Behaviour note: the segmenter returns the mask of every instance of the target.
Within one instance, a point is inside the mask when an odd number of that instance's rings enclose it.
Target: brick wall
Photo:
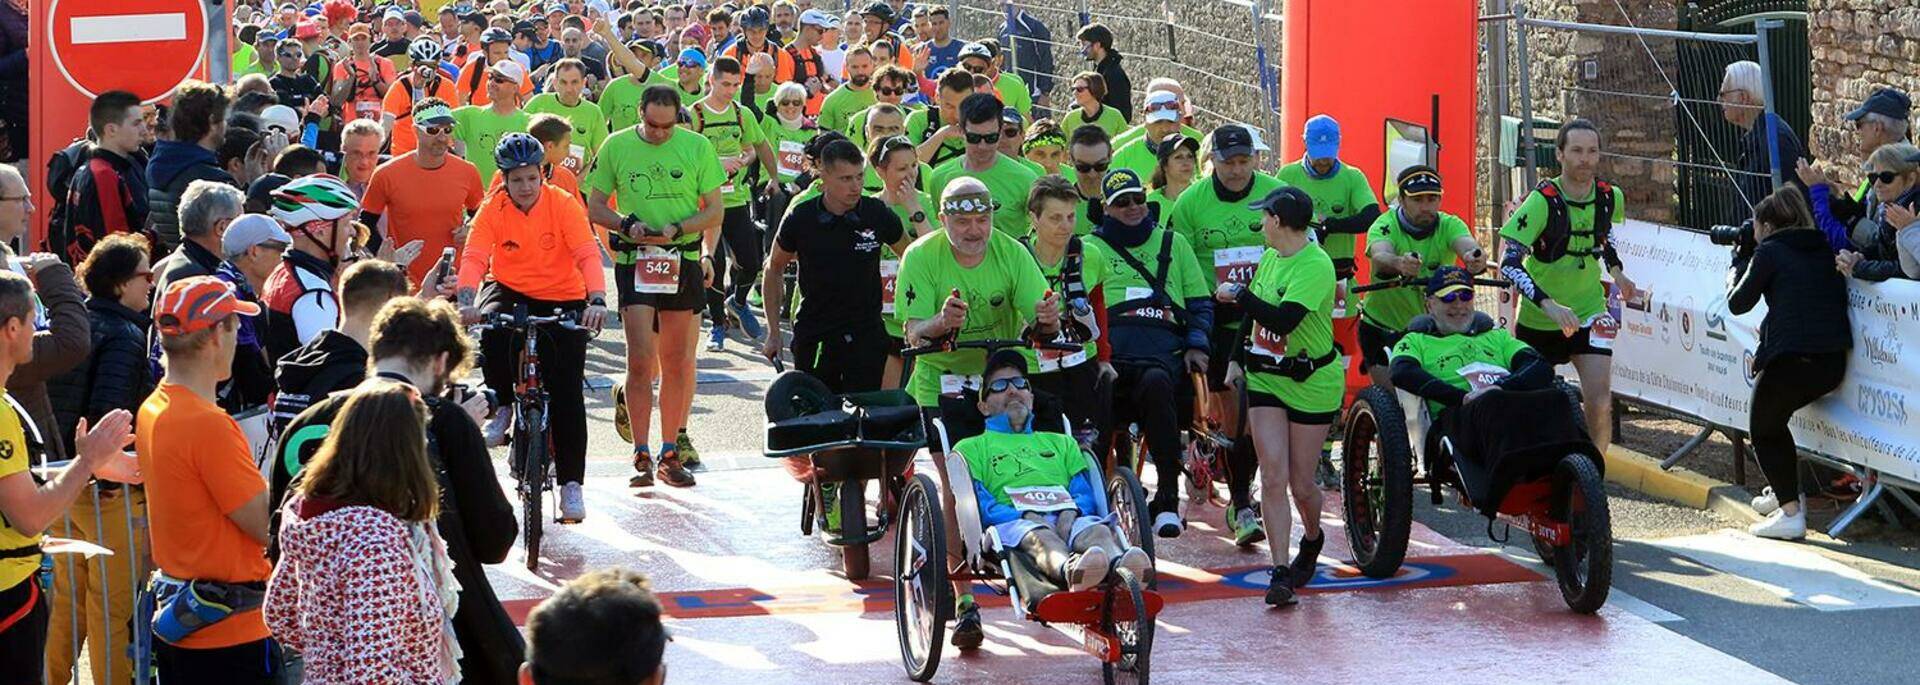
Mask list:
[[[1920,91],[1920,6],[1909,0],[1809,0],[1810,43],[1814,57],[1812,120],[1809,144],[1816,158],[1844,170],[1842,177],[1850,183],[1857,178],[1856,169],[1863,160],[1854,150],[1854,141],[1842,117],[1877,87],[1893,86],[1912,94]]]

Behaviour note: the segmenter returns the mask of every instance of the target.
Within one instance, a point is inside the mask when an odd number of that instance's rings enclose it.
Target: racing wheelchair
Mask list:
[[[953,445],[986,429],[976,404],[977,378],[954,397],[943,396],[939,416],[932,419],[929,440],[937,440],[954,496],[959,541],[949,540],[939,487],[927,474],[912,474],[901,497],[895,544],[895,618],[904,669],[912,680],[926,682],[936,673],[948,623],[953,619],[954,599],[950,581],[975,581],[1008,598],[1017,616],[1058,629],[1102,661],[1104,682],[1148,683],[1155,619],[1165,601],[1147,586],[1151,578],[1138,578],[1118,567],[1098,586],[1084,591],[1065,590],[1034,570],[1035,564],[1010,540],[1000,540],[994,529],[984,527],[968,463]],[[1101,461],[1083,447],[1081,454],[1099,487],[1094,488],[1097,515],[1108,517],[1120,546],[1137,545],[1150,537],[1145,493],[1135,473],[1125,466],[1104,470]],[[984,340],[940,343],[903,351],[905,356],[965,349],[995,350],[1008,347],[1071,350],[1079,347],[1017,340]],[[1036,391],[1033,419],[1035,431],[1068,433],[1070,423],[1058,400]],[[948,544],[962,544],[961,560],[949,567]]]
[[[926,442],[922,416],[912,397],[902,390],[887,390],[836,395],[820,380],[799,370],[787,370],[776,358],[775,367],[781,373],[769,387],[763,401],[767,420],[764,456],[786,460],[789,472],[804,485],[801,527],[803,536],[820,530],[826,543],[841,549],[843,571],[849,580],[866,579],[870,572],[869,546],[884,536],[896,512],[901,495],[913,473],[913,457]],[[866,483],[879,481],[879,499],[871,523],[867,517]],[[822,485],[838,483],[840,487],[828,489]]]
[[[1568,410],[1543,410],[1557,417],[1546,423],[1565,433],[1565,438],[1501,455],[1466,455],[1458,448],[1464,437],[1444,434],[1425,400],[1403,390],[1371,386],[1359,392],[1341,423],[1345,433],[1341,468],[1344,519],[1356,566],[1368,578],[1389,578],[1401,567],[1408,546],[1414,485],[1426,484],[1433,505],[1443,503],[1442,489],[1455,491],[1460,501],[1488,518],[1489,537],[1506,542],[1492,533],[1496,521],[1527,532],[1541,558],[1552,567],[1564,602],[1575,612],[1592,613],[1605,603],[1611,584],[1613,543],[1608,502],[1601,470],[1604,464],[1586,436],[1578,391],[1558,379],[1553,383]],[[1408,286],[1408,282],[1397,280],[1355,287],[1356,292]],[[1481,333],[1494,327],[1492,318],[1477,313],[1472,330]],[[1429,317],[1417,317],[1409,329],[1419,331],[1434,324]],[[1477,285],[1505,287],[1506,281],[1475,279]]]

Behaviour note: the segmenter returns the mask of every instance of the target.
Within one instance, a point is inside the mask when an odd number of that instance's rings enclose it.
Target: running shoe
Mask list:
[[[685,428],[681,428],[678,432],[675,439],[675,449],[680,458],[683,465],[690,469],[698,469],[701,465],[700,457],[691,440]]]
[[[764,307],[764,301],[763,296],[759,287],[755,286],[748,295],[747,300],[748,304],[754,307]]]
[[[1264,599],[1265,603],[1274,607],[1291,606],[1297,602],[1293,585],[1289,576],[1289,570],[1287,566],[1275,566]]]
[[[1226,514],[1226,522],[1229,529],[1233,531],[1235,544],[1240,547],[1249,547],[1266,539],[1266,534],[1259,516],[1251,507],[1242,507],[1237,509],[1227,509]]]
[[[983,625],[977,605],[972,601],[971,597],[961,599],[958,608],[956,621],[950,641],[952,645],[964,651],[978,649],[984,641]]]
[[[1317,570],[1317,561],[1325,541],[1324,529],[1319,537],[1311,540],[1302,539],[1298,553],[1293,559],[1288,569],[1293,588],[1305,587],[1312,579]]]
[[[656,469],[656,478],[670,486],[683,488],[694,486],[696,482],[694,476],[687,470],[677,454],[672,451],[663,451]]]
[[[1153,562],[1150,556],[1138,546],[1128,547],[1113,563],[1113,569],[1124,569],[1130,572],[1134,578],[1142,583],[1148,582],[1153,569]]]
[[[717,324],[710,326],[710,334],[709,341],[706,348],[707,352],[720,352],[724,350],[724,346],[727,336],[725,324]]]
[[[734,316],[738,321],[741,328],[747,337],[756,341],[761,339],[764,332],[760,323],[753,312],[745,303],[729,301],[729,306]]]
[[[1771,486],[1766,486],[1759,495],[1751,499],[1751,506],[1758,515],[1767,516],[1779,509],[1779,502]]]
[[[1783,509],[1777,509],[1765,519],[1749,527],[1749,533],[1758,537],[1785,540],[1803,540],[1807,531],[1804,505],[1797,514],[1787,515]]]
[[[1329,440],[1323,444],[1323,448],[1316,472],[1316,481],[1320,488],[1326,490],[1338,490],[1341,485],[1341,477],[1332,460],[1332,450],[1333,442]]]
[[[839,497],[840,489],[840,483],[821,483],[820,488],[820,505],[824,514],[824,521],[823,532],[830,537],[838,537],[841,532],[841,518]]]
[[[625,384],[624,379],[622,382],[613,386],[613,422],[617,433],[622,441],[631,444],[633,439],[628,411]]]
[[[484,434],[486,445],[490,448],[504,446],[508,443],[512,420],[512,411],[502,406],[488,422],[485,427]]]
[[[633,466],[637,473],[630,478],[629,487],[651,487],[655,482],[652,460],[649,452],[643,447],[636,447],[633,454]]]
[[[1094,546],[1084,552],[1074,555],[1067,560],[1062,569],[1062,576],[1068,585],[1068,589],[1075,592],[1087,590],[1100,585],[1105,579],[1111,568],[1111,560],[1104,547]]]
[[[1154,526],[1157,536],[1163,538],[1178,538],[1184,530],[1184,523],[1177,513],[1169,511],[1155,515]]]
[[[569,482],[562,485],[559,505],[560,513],[558,519],[560,523],[579,523],[584,519],[585,513],[584,497],[581,483],[575,482]]]

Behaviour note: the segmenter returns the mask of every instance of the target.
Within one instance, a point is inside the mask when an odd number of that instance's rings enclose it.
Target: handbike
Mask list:
[[[543,383],[540,372],[539,343],[541,336],[533,334],[537,327],[552,326],[571,331],[593,331],[578,325],[578,315],[555,309],[553,316],[533,316],[523,303],[508,313],[491,313],[483,315],[482,322],[472,327],[477,331],[499,329],[516,333],[524,338],[515,368],[513,433],[509,450],[509,466],[517,481],[516,489],[521,503],[526,568],[536,571],[543,534],[543,514],[557,521],[557,506],[542,507],[544,494],[555,489],[552,455],[553,445],[548,408],[550,393]]]
[[[804,485],[801,530],[804,536],[820,529],[826,543],[841,548],[843,570],[849,580],[865,579],[870,572],[869,545],[883,537],[895,513],[902,491],[913,474],[913,457],[925,442],[923,419],[911,396],[898,389],[835,395],[822,381],[799,370],[787,370],[777,358],[773,362],[781,373],[768,388],[764,402],[767,419],[764,456],[797,461],[792,472]],[[881,481],[880,498],[872,524],[867,521],[865,491],[867,481]],[[837,529],[828,525],[830,515],[839,517]],[[822,488],[827,484],[839,484],[838,488]]]
[[[1471,493],[1461,474],[1453,441],[1435,432],[1427,402],[1407,392],[1371,386],[1360,391],[1343,419],[1343,504],[1346,527],[1356,566],[1369,578],[1391,577],[1403,562],[1410,534],[1412,489],[1416,483],[1427,484],[1433,505],[1442,503],[1442,487],[1453,490],[1461,503],[1470,507],[1490,493]],[[1526,531],[1544,560],[1553,567],[1563,600],[1575,612],[1592,613],[1604,604],[1610,588],[1612,565],[1612,532],[1600,463],[1587,450],[1571,449],[1551,462],[1540,463],[1515,480],[1493,510],[1481,510],[1493,520]],[[1579,392],[1559,380],[1554,383],[1571,404],[1571,425],[1583,426]],[[1398,280],[1356,287],[1359,292],[1409,285]],[[1479,313],[1473,325],[1478,332],[1492,328],[1491,318]],[[1476,285],[1506,287],[1506,281],[1475,278]],[[1423,316],[1411,326],[1417,330],[1431,322]]]
[[[955,444],[984,430],[984,420],[973,403],[979,386],[976,379],[955,398],[943,397],[941,415],[931,421],[956,505],[953,514],[965,553],[956,565],[948,567],[946,524],[938,485],[926,474],[914,474],[901,499],[900,525],[895,538],[896,598],[895,616],[903,664],[911,679],[926,682],[937,670],[947,622],[953,617],[952,581],[976,581],[1007,597],[1019,617],[1055,627],[1102,661],[1105,682],[1148,683],[1155,617],[1165,602],[1147,586],[1153,578],[1137,578],[1118,568],[1099,586],[1083,591],[1062,590],[1015,562],[1014,541],[1001,541],[992,529],[983,527],[966,458],[953,450]],[[1138,545],[1152,556],[1144,490],[1132,470],[1120,465],[1100,480],[1103,462],[1083,447],[1081,457],[1102,488],[1095,488],[1097,515],[1110,516],[1120,546]],[[902,352],[907,356],[966,349],[995,350],[1014,346],[1071,351],[1079,346],[1014,339],[939,343]],[[1054,398],[1035,393],[1034,430],[1068,433],[1069,420]]]

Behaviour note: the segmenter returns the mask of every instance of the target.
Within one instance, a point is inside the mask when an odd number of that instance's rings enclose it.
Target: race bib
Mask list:
[[[381,116],[381,103],[376,100],[363,100],[355,103],[356,118],[363,119],[373,119],[378,120]]]
[[[655,246],[643,246],[639,251],[635,267],[634,292],[653,294],[674,294],[679,292],[681,261],[678,251]]]
[[[895,311],[895,296],[900,260],[882,260],[879,264],[882,292],[881,314],[886,315],[893,315]]]
[[[1170,322],[1176,321],[1174,311],[1170,308],[1151,305],[1141,305],[1123,312],[1119,316],[1125,318],[1139,318]]]
[[[1457,373],[1468,381],[1471,390],[1479,390],[1493,386],[1509,375],[1508,369],[1481,361],[1458,368]]]
[[[800,174],[805,157],[803,142],[784,140],[780,142],[777,157],[779,174],[783,180],[792,179]]]
[[[1286,351],[1288,340],[1287,336],[1274,334],[1263,326],[1255,324],[1251,339],[1253,352],[1277,359],[1287,357]]]
[[[1350,279],[1338,279],[1336,283],[1335,299],[1331,317],[1335,319],[1341,319],[1348,318],[1348,307]]]
[[[941,395],[959,396],[969,389],[978,392],[981,386],[981,377],[977,375],[942,374],[940,379]]]
[[[1043,513],[1078,510],[1071,494],[1062,486],[1038,486],[1010,487],[1003,488],[1011,503],[1018,511]]]
[[[1123,301],[1129,301],[1145,299],[1152,296],[1152,292],[1151,288],[1143,287],[1127,287],[1125,290],[1125,296]]]
[[[1604,350],[1611,350],[1618,333],[1619,325],[1618,319],[1611,312],[1602,312],[1586,320],[1582,325],[1589,329],[1589,344],[1594,348]]]
[[[1264,248],[1257,246],[1223,248],[1214,250],[1214,261],[1217,281],[1222,283],[1230,282],[1245,286],[1252,280]]]
[[[1090,358],[1083,346],[1082,348],[1073,351],[1046,349],[1036,349],[1037,372],[1048,372],[1077,366]]]
[[[583,145],[569,144],[569,156],[563,163],[569,170],[578,173],[582,171],[585,167],[585,157],[586,149]]]

